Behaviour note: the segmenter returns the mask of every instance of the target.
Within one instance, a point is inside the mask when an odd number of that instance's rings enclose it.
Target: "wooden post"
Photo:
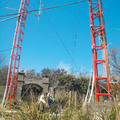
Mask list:
[[[77,91],[75,91],[75,108],[76,110],[76,106],[77,98]]]
[[[71,105],[71,91],[69,91],[69,108]]]

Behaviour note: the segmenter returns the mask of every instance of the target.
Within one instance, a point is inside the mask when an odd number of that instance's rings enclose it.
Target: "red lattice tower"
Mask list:
[[[101,8],[101,1],[99,0],[89,0],[89,6],[90,22],[91,35],[92,43],[92,52],[94,68],[94,72],[95,86],[95,101],[98,102],[99,102],[99,96],[108,96],[108,100],[110,101],[110,93],[109,84],[108,67],[107,59],[106,46],[105,33],[103,21],[103,17],[102,13],[103,15]],[[100,93],[100,88],[99,81],[100,81],[102,80],[106,81],[107,85],[106,89],[106,93]],[[101,69],[99,69],[100,65],[104,65],[104,76],[100,76]],[[103,57],[100,57],[101,56]]]
[[[91,34],[92,44],[92,51],[94,67],[94,71],[95,87],[95,100],[96,102],[99,101],[99,96],[108,96],[108,100],[110,101],[110,97],[109,82],[108,72],[107,59],[106,52],[105,37],[105,33],[104,29],[102,12],[101,7],[100,0],[89,0],[90,21]],[[11,106],[14,106],[16,91],[17,86],[18,72],[20,59],[22,43],[24,31],[27,14],[28,8],[29,0],[21,0],[21,4],[20,6],[18,18],[16,27],[15,34],[14,38],[12,51],[11,56],[9,69],[8,74],[7,82],[5,91],[2,103],[2,108],[4,104],[4,106],[8,106],[9,109],[13,107]],[[107,93],[100,93],[99,88],[99,80],[106,80],[107,82]],[[104,64],[105,68],[105,76],[99,76],[98,67],[99,64]],[[98,56],[98,52],[101,53],[102,53],[102,59],[99,59]],[[101,41],[99,39],[100,37]],[[101,51],[103,52],[100,52]]]
[[[3,105],[7,107],[7,105],[9,109],[13,107],[11,106],[14,106],[16,92],[17,84],[18,74],[19,66],[21,51],[22,44],[24,31],[27,14],[29,1],[30,0],[21,0],[21,2],[19,12],[16,28],[14,38],[12,50],[10,62],[8,74],[6,87],[2,103],[2,108],[3,106]]]

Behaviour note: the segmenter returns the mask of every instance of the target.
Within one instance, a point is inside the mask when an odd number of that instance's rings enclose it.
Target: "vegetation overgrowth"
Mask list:
[[[79,108],[75,108],[73,102],[72,103],[70,107],[68,104],[68,103],[67,99],[63,109],[62,108],[62,112],[58,112],[57,109],[53,108],[54,109],[45,108],[45,110],[43,111],[39,111],[38,108],[38,104],[33,98],[31,102],[22,102],[22,104],[17,106],[16,105],[16,109],[9,110],[5,109],[0,109],[0,120],[118,120],[117,117],[116,111],[114,105],[109,111],[107,108],[105,109],[99,113],[94,113],[92,109],[88,107],[86,107],[86,110],[83,110],[82,103],[81,101],[81,104]],[[63,98],[62,100],[61,98],[61,104],[62,102]],[[120,109],[120,108],[118,109],[119,111]]]

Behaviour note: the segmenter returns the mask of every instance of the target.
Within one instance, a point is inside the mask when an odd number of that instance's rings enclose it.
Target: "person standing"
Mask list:
[[[38,101],[38,110],[42,111],[43,112],[45,107],[49,106],[48,105],[45,99],[46,99],[47,95],[47,92],[44,92],[40,97]]]

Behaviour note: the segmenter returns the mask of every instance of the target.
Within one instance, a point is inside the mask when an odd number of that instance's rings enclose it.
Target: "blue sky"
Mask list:
[[[89,10],[88,1],[84,2],[76,5],[67,6],[53,9],[44,11],[46,12],[44,14],[43,10],[40,17],[38,21],[38,17],[30,14],[28,14],[25,27],[25,31],[23,39],[23,43],[20,64],[20,69],[34,69],[38,72],[45,68],[64,68],[70,73],[72,67],[76,71],[80,70],[90,72],[92,64],[92,60],[91,43],[90,29]],[[108,0],[102,0],[103,2],[104,19],[105,19],[106,32],[108,47],[113,46],[120,48],[120,12],[119,14],[120,9],[119,4],[120,6],[120,1],[117,0],[114,3],[113,0],[106,1]],[[0,50],[11,48],[12,46],[17,18],[11,20],[0,23]],[[16,0],[10,0],[5,6],[6,0],[0,2],[0,15],[13,13],[17,13],[10,10],[5,9],[5,7],[11,7],[9,8],[19,9],[20,0],[14,1]],[[43,8],[64,4],[71,3],[80,0],[43,0]],[[76,45],[74,59],[75,63],[74,64],[59,40],[62,40],[72,57],[74,42],[73,35],[74,37],[74,31],[76,31],[77,22],[78,20],[78,28]],[[38,9],[39,7],[39,0],[30,0],[29,10]],[[11,51],[0,52],[6,56],[6,64],[9,64],[10,56]],[[8,17],[0,17],[0,21],[6,18]],[[54,27],[57,32],[58,36],[56,34],[52,26]],[[46,13],[49,18],[49,21],[45,14]],[[34,12],[37,13],[39,12]],[[52,25],[51,24],[52,21]]]

